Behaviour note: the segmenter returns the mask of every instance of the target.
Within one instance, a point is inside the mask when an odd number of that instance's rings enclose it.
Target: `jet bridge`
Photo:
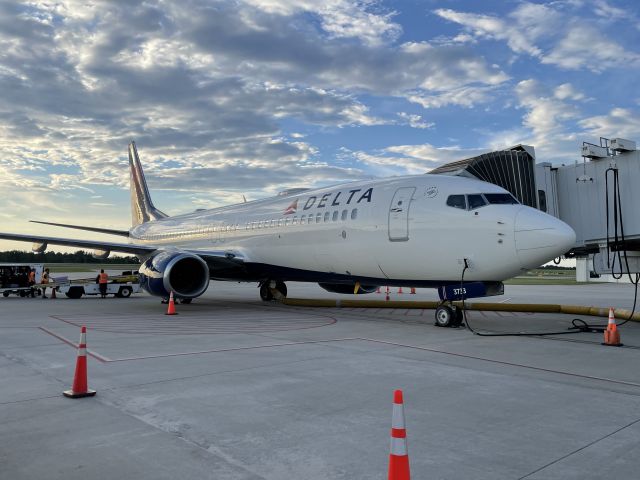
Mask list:
[[[510,192],[523,204],[537,208],[559,218],[571,226],[576,231],[576,243],[566,256],[577,259],[578,281],[588,281],[590,270],[598,274],[609,274],[618,279],[627,273],[640,273],[640,213],[635,206],[640,205],[640,190],[635,187],[640,184],[640,152],[633,141],[617,138],[601,138],[599,144],[584,142],[574,164],[557,166],[547,162],[536,164],[534,147],[526,145],[517,145],[513,147],[450,163],[435,169],[429,173],[466,176],[497,184]]]
[[[540,208],[568,223],[576,231],[576,245],[567,255],[578,259],[578,281],[588,281],[589,270],[599,274],[609,274],[619,278],[628,273],[640,273],[640,213],[637,208],[640,203],[640,155],[635,142],[618,138],[601,138],[599,144],[584,142],[580,152],[582,159],[571,165],[553,166],[548,162],[536,165],[537,186],[540,197],[545,199]]]

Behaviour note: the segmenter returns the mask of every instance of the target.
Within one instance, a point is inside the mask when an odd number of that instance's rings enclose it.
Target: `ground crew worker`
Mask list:
[[[36,273],[34,268],[31,268],[28,274],[28,285],[30,288],[30,295],[33,299],[35,296],[35,289],[34,289]]]
[[[43,294],[42,298],[44,299],[48,298],[46,295],[46,286],[50,281],[49,268],[46,268],[43,273],[41,278],[41,282],[39,283],[43,284],[42,294],[43,292]]]
[[[108,275],[108,274],[104,272],[104,269],[101,269],[100,273],[98,276],[98,280],[101,297],[102,298],[106,298],[107,293]]]

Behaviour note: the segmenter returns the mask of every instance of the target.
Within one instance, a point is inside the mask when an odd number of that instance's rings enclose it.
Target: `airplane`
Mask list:
[[[452,304],[453,300],[503,294],[503,281],[564,254],[575,244],[575,233],[569,225],[537,209],[522,205],[506,190],[493,184],[466,177],[422,174],[352,182],[316,189],[290,189],[272,197],[169,217],[153,205],[135,143],[131,142],[128,149],[129,156],[132,226],[128,231],[48,222],[39,223],[127,237],[127,242],[92,241],[48,236],[0,233],[0,239],[33,242],[33,251],[43,252],[49,244],[93,249],[95,257],[106,258],[112,251],[136,255],[141,262],[139,273],[141,285],[151,295],[167,298],[171,292],[185,304],[205,293],[211,280],[258,283],[261,300],[268,301],[287,297],[287,281],[314,282],[327,291],[343,294],[371,293],[381,285],[437,288],[442,302],[436,310],[436,326],[456,326],[462,321],[462,312]]]

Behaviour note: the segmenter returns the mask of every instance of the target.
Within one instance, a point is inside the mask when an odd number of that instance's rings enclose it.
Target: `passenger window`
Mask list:
[[[322,215],[321,213],[317,213],[316,216],[316,223],[320,223],[322,219]]]
[[[284,219],[279,219],[278,222],[278,226],[283,226],[284,222]]]
[[[347,211],[346,209],[342,211],[341,216],[341,220],[344,221],[347,219],[348,215],[348,209]]]
[[[306,215],[302,215],[300,218],[300,223],[303,224],[304,224],[306,219]]]
[[[327,211],[324,214],[324,222],[328,222],[329,221],[330,213],[331,212]]]
[[[482,195],[478,194],[474,194],[472,195],[468,195],[468,199],[469,207],[470,210],[476,209],[486,205],[487,203],[485,199]]]
[[[313,221],[313,216],[311,213],[308,217],[308,222],[306,223],[311,224]]]
[[[352,208],[351,215],[351,220],[355,220],[357,218],[358,212],[357,208],[353,209]]]
[[[337,210],[335,212],[334,210],[332,217],[332,221],[337,221],[339,213]]]
[[[296,216],[294,216],[292,222],[293,225],[297,225],[298,221],[298,217]]]
[[[452,207],[461,209],[466,210],[466,203],[465,196],[463,195],[450,195],[447,199],[447,203],[446,201],[447,206],[451,206]]]
[[[291,225],[291,218],[287,217],[289,218],[286,218],[285,223],[286,227],[287,226]]]

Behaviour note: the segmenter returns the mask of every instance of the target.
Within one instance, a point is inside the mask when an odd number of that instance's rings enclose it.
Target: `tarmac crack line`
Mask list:
[[[413,349],[470,359],[483,361],[491,363],[522,368],[549,373],[553,373],[563,375],[591,380],[601,381],[635,387],[640,387],[639,383],[630,382],[622,380],[618,380],[602,377],[588,375],[539,367],[492,359],[477,356],[458,353],[424,347],[401,344],[388,341],[365,338],[359,338],[356,340],[375,342],[400,347]]]
[[[128,389],[157,384],[168,383],[176,381],[189,380],[203,377],[242,372],[257,369],[275,367],[285,365],[290,365],[323,359],[325,357],[313,357],[307,359],[275,363],[267,365],[259,365],[243,368],[226,370],[211,372],[195,375],[178,377],[141,383],[111,387],[100,388],[101,390],[110,391],[116,391],[120,389]]]
[[[598,443],[640,422],[640,418],[633,421],[603,436],[557,459],[544,465],[533,471],[529,473],[524,476],[518,478],[518,480],[522,480],[531,476],[543,470],[568,458]]]

